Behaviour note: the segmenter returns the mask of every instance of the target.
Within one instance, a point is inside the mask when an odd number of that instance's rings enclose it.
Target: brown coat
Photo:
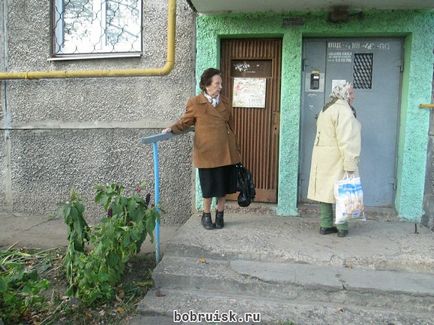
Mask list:
[[[240,163],[240,155],[236,145],[235,136],[233,130],[233,109],[227,98],[221,96],[221,101],[215,108],[211,105],[203,94],[189,98],[186,106],[186,110],[179,120],[171,126],[172,132],[176,134],[184,131],[194,125],[195,129],[193,156],[193,162],[195,167],[200,168],[212,168]]]

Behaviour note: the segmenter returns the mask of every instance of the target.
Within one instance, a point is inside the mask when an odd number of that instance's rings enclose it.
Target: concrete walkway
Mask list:
[[[227,213],[225,217],[225,228],[221,230],[205,231],[200,225],[200,220],[199,216],[194,216],[180,228],[175,238],[168,242],[168,246],[173,254],[196,256],[205,256],[218,259],[237,259],[256,260],[272,262],[291,262],[335,266],[343,266],[348,268],[357,267],[380,270],[401,270],[434,273],[434,233],[427,228],[418,226],[418,233],[415,235],[415,225],[397,220],[369,220],[365,222],[357,221],[350,223],[348,236],[340,239],[336,234],[324,235],[319,235],[319,220],[315,217],[279,217],[272,214],[260,214],[256,212],[242,213]]]
[[[32,216],[16,214],[0,214],[0,248],[6,248],[12,245],[17,247],[38,248],[46,249],[50,248],[67,246],[67,229],[65,224],[63,218],[57,219],[50,219],[46,216]],[[160,249],[163,254],[168,240],[173,237],[177,230],[182,225],[161,225],[160,230]],[[149,253],[155,251],[154,245],[147,239],[142,246],[141,253]]]
[[[290,320],[298,324],[411,324],[434,324],[431,316],[434,311],[434,232],[418,225],[416,234],[414,224],[400,221],[390,216],[385,218],[372,216],[365,222],[351,222],[349,237],[339,238],[334,234],[324,236],[319,234],[319,219],[311,216],[316,212],[306,211],[304,217],[277,217],[272,210],[254,206],[249,209],[227,209],[224,229],[208,231],[201,227],[199,214],[195,214],[183,226],[161,225],[161,251],[165,256],[154,272],[156,288],[150,291],[138,307],[140,313],[129,323],[134,324],[172,324],[171,312],[176,309],[180,311],[197,310],[207,312],[236,310],[240,313],[258,311],[262,313],[262,323],[276,324],[276,320],[283,321]],[[7,247],[14,244],[19,247],[46,248],[66,246],[66,227],[62,219],[49,220],[45,217],[14,215],[0,215],[0,247]],[[142,248],[142,252],[154,252],[154,246],[147,241]]]
[[[318,234],[319,224],[318,218],[310,216],[301,217],[279,217],[269,210],[256,208],[245,210],[236,209],[225,213],[225,228],[221,230],[206,231],[201,227],[199,214],[194,215],[183,225],[161,225],[161,249],[163,253],[168,245],[175,254],[177,250],[183,255],[200,256],[205,256],[221,259],[250,259],[274,262],[292,262],[334,266],[357,267],[382,270],[403,270],[434,273],[434,233],[427,228],[418,225],[416,235],[414,223],[401,222],[395,218],[371,220],[364,222],[356,221],[351,223],[349,237],[339,238],[334,234],[323,236]],[[16,214],[0,214],[0,247],[7,247],[14,244],[19,247],[47,248],[67,246],[66,229],[63,219],[49,219],[45,216],[28,216]],[[142,252],[152,252],[155,248],[147,240],[142,247]]]

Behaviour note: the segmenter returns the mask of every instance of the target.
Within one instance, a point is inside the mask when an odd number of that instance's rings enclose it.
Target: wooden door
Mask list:
[[[257,194],[255,201],[277,203],[278,165],[278,145],[280,98],[281,39],[228,39],[221,41],[221,68],[223,76],[223,87],[222,94],[230,99],[234,108],[235,132],[241,151],[242,162],[253,174]],[[235,195],[228,199],[234,199]]]

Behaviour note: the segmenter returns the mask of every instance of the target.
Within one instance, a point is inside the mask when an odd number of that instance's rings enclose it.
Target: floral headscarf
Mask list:
[[[335,86],[329,96],[330,97],[330,101],[324,106],[322,110],[323,112],[325,111],[339,99],[343,100],[347,102],[348,102],[349,98],[349,92],[352,87],[353,87],[352,83],[348,82],[343,83],[345,84],[339,84]],[[354,115],[354,117],[357,117],[356,111],[354,107],[350,105],[352,111]]]
[[[352,87],[352,85],[350,82],[346,82],[343,84],[339,84],[335,86],[329,96],[333,99],[335,98],[344,100],[348,102],[349,96],[349,91]]]

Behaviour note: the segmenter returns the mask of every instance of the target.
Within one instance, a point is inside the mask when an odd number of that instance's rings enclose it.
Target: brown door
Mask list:
[[[280,96],[281,43],[280,39],[230,39],[221,41],[221,68],[223,76],[223,89],[222,93],[230,99],[234,107],[235,131],[241,151],[242,162],[253,174],[257,193],[255,201],[262,202],[277,202],[278,162],[278,144]]]

